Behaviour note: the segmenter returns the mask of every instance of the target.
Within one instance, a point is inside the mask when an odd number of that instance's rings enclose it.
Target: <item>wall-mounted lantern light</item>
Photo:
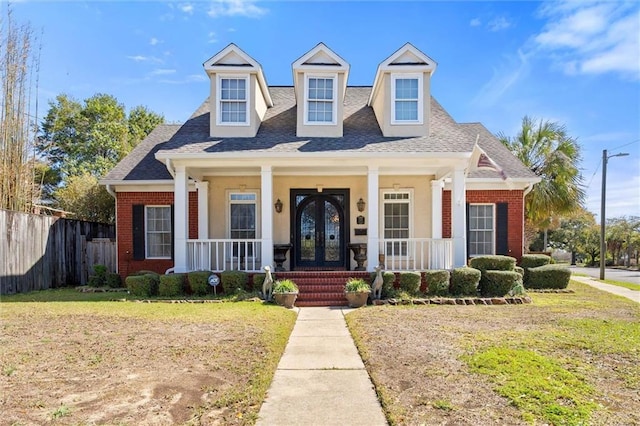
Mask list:
[[[361,198],[360,198],[357,203],[357,208],[359,212],[363,212],[365,209],[366,204],[364,200]]]
[[[277,213],[281,213],[283,208],[283,204],[281,200],[278,198],[274,205],[275,209],[275,210]]]

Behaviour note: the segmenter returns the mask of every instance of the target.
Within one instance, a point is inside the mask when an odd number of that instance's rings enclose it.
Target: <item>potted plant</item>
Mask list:
[[[298,294],[299,290],[295,282],[289,279],[284,279],[275,281],[273,288],[273,296],[277,304],[285,307],[289,309],[294,307],[294,304]]]
[[[349,306],[353,308],[357,308],[366,305],[368,297],[371,292],[371,287],[364,279],[360,278],[349,278],[345,285],[345,295],[348,301]]]

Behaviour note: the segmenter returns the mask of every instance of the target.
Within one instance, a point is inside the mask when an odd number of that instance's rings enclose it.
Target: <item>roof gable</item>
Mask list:
[[[292,67],[294,72],[299,69],[308,68],[329,67],[333,70],[349,71],[350,65],[342,58],[323,43],[321,42],[313,48],[292,63]]]

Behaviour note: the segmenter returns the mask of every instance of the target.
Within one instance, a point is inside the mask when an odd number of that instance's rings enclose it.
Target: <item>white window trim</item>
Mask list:
[[[303,121],[304,125],[317,126],[337,125],[337,105],[338,101],[337,97],[338,73],[320,73],[306,74],[305,72],[304,93]],[[308,99],[309,82],[309,78],[333,79],[333,82],[332,121],[328,122],[308,121],[308,103],[310,99]]]
[[[144,240],[145,250],[145,259],[171,259],[171,255],[167,256],[149,256],[148,251],[148,236],[149,232],[148,227],[148,208],[169,208],[171,213],[171,205],[144,205],[144,222],[145,230],[144,234],[145,242]],[[170,235],[173,235],[173,229],[169,230]],[[171,216],[170,218],[170,228],[171,226]],[[174,244],[173,237],[171,243]]]
[[[249,113],[250,109],[251,95],[250,84],[251,82],[249,74],[217,74],[216,83],[216,126],[250,126],[250,115]],[[222,110],[221,105],[222,101],[221,96],[221,81],[224,79],[245,79],[246,107],[246,122],[222,122]]]
[[[474,206],[492,206],[492,217],[493,221],[492,228],[492,242],[491,255],[495,255],[496,247],[496,225],[497,227],[496,219],[497,221],[496,214],[496,203],[469,203],[469,207]],[[469,252],[469,257],[476,257],[485,255],[487,254],[475,254],[471,255]],[[468,234],[472,233],[469,225],[469,229],[467,230]],[[470,223],[470,218],[467,218],[468,223]],[[469,249],[470,247],[470,240],[469,242]],[[469,238],[469,235],[466,236]]]
[[[384,234],[385,227],[384,223],[385,219],[384,212],[384,206],[386,202],[384,198],[385,194],[409,193],[409,198],[408,202],[409,206],[409,238],[413,238],[414,232],[414,221],[413,217],[414,205],[414,188],[399,188],[398,190],[392,189],[384,189],[380,190],[379,195],[379,218],[381,219],[379,222],[379,234],[381,237],[381,239],[385,239]],[[387,202],[393,202],[399,200],[390,200]]]
[[[255,240],[261,238],[261,231],[260,227],[261,221],[261,215],[260,208],[261,204],[260,197],[260,190],[251,190],[247,189],[243,190],[239,188],[237,189],[230,189],[226,191],[226,205],[225,209],[226,223],[226,238],[231,240],[231,215],[230,208],[231,204],[255,204],[256,208],[256,216],[255,218],[256,222],[255,226],[256,234]],[[255,194],[255,200],[245,200],[231,201],[231,194]]]
[[[419,73],[391,73],[391,125],[422,125],[423,123],[424,100],[423,81],[423,74]],[[396,110],[395,106],[396,98],[396,79],[417,79],[418,83],[417,115],[419,119],[415,120],[396,120]]]

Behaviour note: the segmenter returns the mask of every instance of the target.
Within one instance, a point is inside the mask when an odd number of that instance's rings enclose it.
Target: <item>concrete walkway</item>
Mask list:
[[[322,307],[305,307],[299,309],[298,318],[279,364],[272,383],[259,413],[258,426],[295,425],[361,425],[374,426],[387,424],[371,382],[346,325],[344,315],[349,309]]]
[[[621,296],[625,297],[635,302],[640,303],[640,291],[636,291],[622,287],[604,283],[598,281],[590,277],[572,275],[571,279],[591,286],[600,290],[604,291]]]

